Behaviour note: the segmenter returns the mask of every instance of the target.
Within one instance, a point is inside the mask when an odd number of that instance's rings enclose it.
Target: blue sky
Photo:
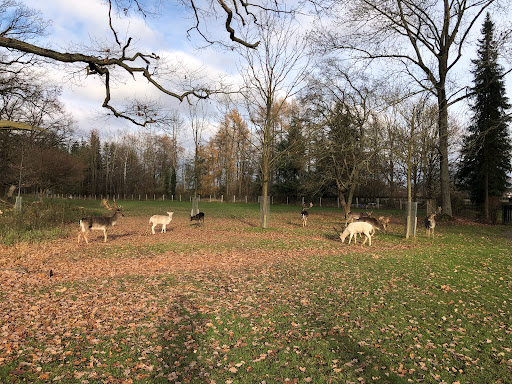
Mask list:
[[[165,1],[166,8],[161,8],[157,17],[144,18],[133,13],[130,17],[114,18],[114,26],[122,43],[129,37],[134,38],[131,46],[142,52],[149,53],[153,52],[173,63],[179,62],[187,69],[196,69],[200,68],[213,77],[224,75],[236,75],[237,58],[234,53],[209,49],[196,50],[197,43],[204,43],[199,39],[189,40],[186,31],[194,24],[189,15],[183,12],[183,8]],[[44,19],[52,21],[47,31],[49,35],[40,43],[56,50],[71,52],[80,50],[79,46],[92,46],[90,42],[96,42],[96,46],[107,47],[114,45],[114,38],[108,24],[108,8],[103,0],[90,0],[86,2],[82,0],[23,0],[24,5],[39,11]],[[89,77],[81,76],[77,81],[70,81],[70,76],[62,76],[62,72],[54,72],[50,79],[61,84],[63,88],[62,100],[68,111],[72,113],[78,124],[78,132],[86,134],[92,128],[96,128],[105,136],[116,136],[120,131],[135,130],[134,126],[126,120],[113,118],[105,119],[106,109],[101,107],[104,97],[104,88],[97,76]],[[112,89],[113,98],[120,100],[136,95],[142,99],[156,98],[170,108],[185,108],[174,99],[159,92],[148,84],[141,76],[134,79],[125,75]],[[78,68],[86,68],[83,64]]]
[[[139,15],[134,14],[127,18],[115,19],[114,24],[121,40],[125,41],[127,37],[132,37],[134,41],[132,45],[145,52],[154,52],[172,62],[180,62],[188,69],[201,68],[214,77],[225,75],[234,82],[240,81],[236,72],[239,58],[234,52],[209,48],[201,50],[194,49],[205,42],[192,32],[192,40],[188,39],[186,31],[195,23],[185,11],[173,1],[163,1],[163,6],[158,11],[158,17],[143,18]],[[113,37],[108,25],[108,9],[105,1],[95,0],[22,0],[26,5],[40,11],[43,18],[52,21],[46,40],[41,43],[59,51],[70,51],[77,50],[77,46],[90,45],[93,40],[103,47],[113,45]],[[50,79],[63,85],[63,95],[62,100],[77,121],[79,132],[87,133],[91,128],[96,128],[106,136],[110,135],[114,136],[123,131],[135,129],[132,124],[122,119],[104,119],[106,110],[101,107],[104,97],[104,87],[97,77],[82,77],[77,81],[72,82],[60,72],[54,72]],[[163,95],[141,78],[134,79],[126,78],[112,90],[114,98],[119,100],[136,94],[143,98],[158,98],[171,108],[184,108],[171,98]],[[464,59],[465,63],[461,63],[459,77],[463,77],[466,81],[471,81],[468,65],[472,49],[468,48]],[[227,38],[222,19],[208,26],[208,32],[221,34],[223,38]],[[509,86],[508,96],[512,98],[511,78],[510,74],[507,79]],[[474,28],[474,32],[480,34],[481,23]],[[310,21],[304,18],[304,30]]]

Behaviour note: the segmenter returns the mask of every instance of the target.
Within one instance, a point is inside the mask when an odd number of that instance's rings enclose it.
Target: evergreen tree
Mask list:
[[[293,199],[298,199],[300,194],[304,192],[303,179],[306,167],[306,146],[305,139],[301,131],[300,123],[296,117],[292,117],[292,120],[286,136],[283,140],[278,143],[277,148],[277,159],[276,172],[277,182],[273,187],[274,192],[282,196],[287,196]]]
[[[177,180],[177,176],[175,167],[172,167],[171,177],[170,184],[170,192],[173,197],[176,193]]]
[[[472,201],[479,204],[483,204],[483,213],[486,220],[490,220],[490,200],[500,197],[508,186],[507,178],[512,169],[511,163],[512,157],[512,147],[508,127],[510,119],[506,112],[510,105],[505,94],[504,73],[502,66],[498,64],[498,51],[496,43],[493,37],[494,31],[494,25],[487,13],[482,30],[483,37],[479,40],[477,58],[473,62],[474,85],[472,89],[474,93],[473,102],[471,108],[474,114],[468,133],[464,139],[461,163],[459,171],[459,180],[462,187],[470,192]]]

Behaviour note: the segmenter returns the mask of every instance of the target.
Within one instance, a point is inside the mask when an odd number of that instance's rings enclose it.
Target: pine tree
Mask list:
[[[510,119],[506,112],[510,105],[505,94],[504,73],[502,66],[498,64],[498,50],[494,37],[494,25],[487,13],[482,30],[483,37],[479,40],[477,58],[472,61],[473,65],[474,85],[472,89],[474,93],[472,106],[473,118],[467,135],[464,139],[462,152],[461,165],[459,169],[459,180],[462,187],[470,192],[471,199],[474,203],[483,204],[483,213],[486,220],[490,220],[490,200],[500,197],[508,186],[507,177],[512,170],[512,147],[508,127]]]
[[[298,199],[300,194],[305,192],[303,184],[303,179],[306,168],[306,141],[301,131],[301,127],[297,117],[293,116],[285,138],[277,144],[277,155],[276,153],[277,163],[276,168],[277,182],[273,187],[274,192],[282,196],[287,196],[293,199]]]

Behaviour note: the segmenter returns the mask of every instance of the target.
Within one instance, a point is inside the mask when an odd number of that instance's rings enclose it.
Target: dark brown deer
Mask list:
[[[379,219],[372,217],[364,216],[362,216],[356,221],[361,222],[366,222],[372,225],[375,229],[384,230],[385,230],[385,226],[384,225]]]
[[[349,212],[345,214],[345,227],[350,223],[354,222],[358,220],[363,217],[371,217],[373,211],[368,212],[368,211],[364,213],[358,212]]]
[[[311,201],[308,208],[303,202],[301,214],[302,225],[304,228],[307,224],[309,213],[307,209],[311,208],[313,205],[313,204]]]
[[[204,221],[205,215],[203,212],[200,212],[195,215],[193,215],[190,217],[190,221],[198,221],[198,223],[202,222],[204,225]]]

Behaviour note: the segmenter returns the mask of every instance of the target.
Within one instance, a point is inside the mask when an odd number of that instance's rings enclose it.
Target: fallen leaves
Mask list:
[[[355,382],[406,380],[431,382],[454,381],[461,375],[476,377],[486,370],[498,375],[512,370],[511,331],[507,318],[511,305],[509,280],[498,274],[499,269],[508,269],[504,255],[499,265],[486,258],[479,265],[468,253],[452,263],[415,252],[413,245],[388,244],[367,254],[366,250],[342,248],[319,235],[313,241],[293,230],[271,232],[271,240],[261,233],[228,228],[228,221],[219,220],[218,226],[200,228],[201,240],[194,231],[178,226],[165,239],[135,234],[135,227],[142,225],[142,219],[129,218],[126,227],[117,229],[112,242],[93,241],[88,248],[62,242],[37,245],[33,248],[20,246],[16,259],[4,254],[0,274],[0,364],[8,366],[9,377],[25,381],[141,383],[155,381],[224,383],[256,378],[269,382]],[[51,279],[46,272],[50,267],[55,272]]]

